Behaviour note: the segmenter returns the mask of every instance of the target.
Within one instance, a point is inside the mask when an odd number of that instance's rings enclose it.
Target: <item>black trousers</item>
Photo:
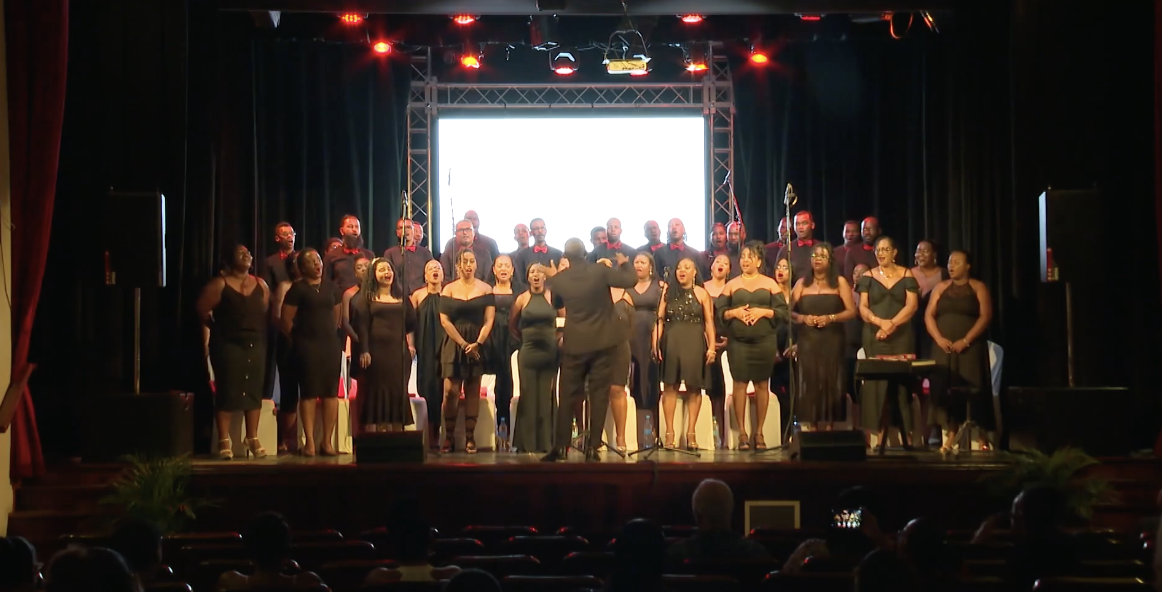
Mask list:
[[[572,410],[586,395],[586,380],[588,380],[588,390],[590,394],[588,421],[589,430],[587,448],[594,451],[601,445],[604,423],[609,403],[609,393],[612,382],[613,357],[617,350],[617,345],[603,350],[576,354],[562,353],[560,372],[560,411],[557,415],[557,422],[554,441],[554,448],[564,449],[569,446],[572,434]]]

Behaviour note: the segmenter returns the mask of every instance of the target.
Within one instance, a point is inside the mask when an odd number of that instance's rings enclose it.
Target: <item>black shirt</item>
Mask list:
[[[673,283],[672,277],[677,265],[682,259],[689,258],[693,260],[697,269],[698,279],[705,280],[708,276],[704,258],[699,251],[683,243],[682,245],[664,244],[653,252],[656,273],[664,282]]]
[[[607,242],[594,249],[589,255],[587,259],[591,262],[595,262],[600,259],[605,258],[609,259],[611,262],[616,263],[615,253],[622,253],[632,262],[634,258],[639,251],[624,244],[620,241],[616,243],[611,243]]]
[[[365,248],[350,249],[343,247],[334,250],[326,254],[323,260],[324,264],[323,277],[329,279],[339,287],[340,293],[360,283],[355,275],[355,261],[361,257],[370,260],[375,258],[374,254],[369,250]]]
[[[494,239],[477,233],[474,240],[474,244],[479,244],[483,246],[485,251],[489,254],[490,260],[494,261],[500,255],[498,245]],[[442,255],[451,251],[454,256],[456,250],[454,245],[455,237],[447,241]]]
[[[488,283],[492,284],[492,273],[493,259],[487,246],[477,241],[472,244],[470,248],[476,255],[477,267],[474,276],[479,279]],[[455,255],[458,250],[449,248],[443,253],[440,260],[444,273],[444,281],[445,285],[457,279],[454,261]]]
[[[539,247],[533,244],[532,246],[521,249],[513,259],[514,271],[515,276],[523,279],[527,277],[527,271],[535,262],[547,267],[555,264],[559,266],[563,254],[561,250],[549,246]]]
[[[603,350],[618,345],[623,336],[613,302],[609,296],[611,287],[630,289],[636,284],[636,277],[629,262],[616,269],[584,261],[570,264],[569,268],[549,279],[548,286],[552,293],[554,307],[567,309],[562,350],[567,354],[581,354]]]
[[[387,249],[382,256],[389,261],[397,274],[402,277],[404,290],[404,294],[409,295],[426,284],[424,276],[424,269],[427,263],[435,258],[427,248],[421,246],[405,247],[396,246]]]
[[[287,265],[287,261],[293,252],[289,252],[285,253],[280,251],[266,258],[264,262],[265,269],[263,271],[262,277],[267,283],[269,289],[273,292],[281,282],[287,282],[291,281]]]
[[[792,275],[791,281],[792,287],[798,279],[805,277],[811,273],[811,255],[817,242],[811,238],[807,240],[795,240],[790,246],[790,260]],[[788,246],[783,246],[778,252],[774,261],[776,262],[786,256]],[[770,267],[774,270],[774,264]]]

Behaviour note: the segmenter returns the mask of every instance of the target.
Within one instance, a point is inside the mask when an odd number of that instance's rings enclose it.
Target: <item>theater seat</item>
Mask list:
[[[471,538],[451,538],[449,539],[434,539],[431,545],[431,553],[433,562],[443,562],[452,557],[461,556],[483,556],[488,554],[488,551],[481,541]]]
[[[468,525],[460,533],[461,537],[473,538],[483,543],[486,548],[496,548],[505,541],[512,537],[519,536],[535,536],[540,533],[532,526],[506,525]]]
[[[585,551],[569,553],[561,562],[560,569],[563,573],[571,575],[592,575],[602,578],[606,578],[613,572],[614,562],[614,554],[610,552]]]
[[[345,560],[329,562],[320,567],[317,574],[332,590],[358,590],[369,573],[373,570],[379,568],[393,568],[397,566],[396,561],[381,559],[377,560]]]
[[[853,589],[854,579],[852,574],[785,574],[778,572],[773,572],[764,578],[760,589],[766,592],[849,592]]]
[[[734,387],[733,377],[730,371],[728,355],[725,351],[722,355],[722,368],[726,395],[724,406],[727,419],[725,428],[726,432],[724,436],[727,448],[733,450],[738,449],[738,427],[733,413]],[[781,423],[781,407],[777,396],[771,395],[769,399],[769,404],[765,423],[762,433],[767,447],[780,446],[783,427]],[[747,392],[748,402],[743,420],[748,427],[748,434],[752,439],[757,431],[757,405],[753,397],[754,389],[753,383],[748,383]]]
[[[1033,588],[1034,592],[1153,592],[1153,586],[1140,579],[1134,578],[1046,578],[1037,581]]]
[[[536,558],[525,555],[500,555],[496,556],[462,556],[453,558],[448,562],[463,569],[480,569],[489,573],[499,579],[515,575],[541,575],[543,571],[542,566]]]
[[[305,570],[316,570],[326,563],[347,560],[369,560],[376,559],[376,549],[370,542],[354,541],[339,541],[312,543],[293,543],[290,550],[291,557],[297,561]]]
[[[144,592],[193,592],[192,586],[185,582],[156,582],[143,587]]]
[[[715,575],[697,575],[667,574],[662,576],[663,588],[669,592],[733,592],[743,590],[743,586],[734,577]]]
[[[605,585],[600,579],[591,575],[558,575],[556,576],[511,576],[503,578],[501,584],[505,592],[573,592],[580,589],[598,590]]]
[[[514,536],[503,543],[500,548],[505,555],[528,555],[534,557],[549,569],[554,568],[570,553],[589,550],[590,542],[579,536]]]
[[[781,564],[772,559],[723,558],[725,559],[687,559],[682,563],[681,570],[682,574],[727,576],[735,578],[742,584],[751,585],[758,584],[771,572],[780,569]]]

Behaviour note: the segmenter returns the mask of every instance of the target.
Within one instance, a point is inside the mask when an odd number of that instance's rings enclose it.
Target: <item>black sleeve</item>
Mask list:
[[[342,302],[344,289],[343,291],[339,286],[339,285],[325,278],[323,281],[326,285],[322,289],[328,290],[332,297],[332,306],[341,304]]]
[[[403,301],[405,309],[405,333],[413,333],[417,330],[418,322],[417,312],[411,303],[411,299],[405,297]]]
[[[351,345],[356,349],[355,354],[369,353],[370,345],[370,323],[373,321],[370,313],[370,304],[365,296],[357,292],[352,298],[350,305],[351,324],[355,331],[358,342]]]
[[[297,307],[300,306],[302,299],[302,285],[304,282],[300,280],[292,283],[285,296],[284,297],[283,304]]]

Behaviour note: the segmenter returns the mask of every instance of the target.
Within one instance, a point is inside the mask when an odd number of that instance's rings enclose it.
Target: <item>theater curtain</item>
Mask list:
[[[10,137],[12,236],[12,314],[14,340],[12,374],[18,376],[28,363],[31,336],[45,270],[51,226],[64,108],[68,37],[68,0],[5,0]],[[11,476],[15,478],[34,477],[44,472],[44,463],[35,414],[30,393],[26,387],[12,423],[12,455]]]

